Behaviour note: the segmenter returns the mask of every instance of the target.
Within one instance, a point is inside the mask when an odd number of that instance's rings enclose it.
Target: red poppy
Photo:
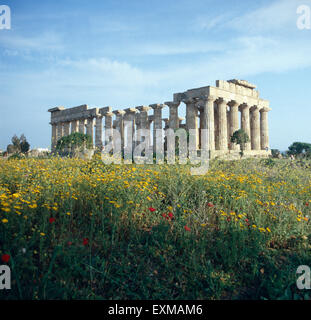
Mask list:
[[[83,244],[84,246],[88,245],[89,241],[89,239],[88,238],[84,238],[83,240]]]
[[[56,219],[52,217],[50,218],[49,219],[49,223],[53,224],[51,223],[55,222]]]
[[[166,218],[166,214],[164,213],[163,212],[162,217]]]
[[[230,216],[229,218],[228,216],[227,221],[230,222],[231,220]]]
[[[71,246],[72,244],[71,240],[70,242],[69,240],[67,243],[68,246]]]
[[[209,206],[207,207],[214,207],[214,205],[213,204],[209,202],[207,205]]]
[[[149,208],[148,208],[150,212],[152,212],[156,211],[156,209],[151,207]]]
[[[246,222],[250,221],[246,218],[245,221]]]
[[[173,219],[174,217],[173,213],[171,212],[169,212],[168,215],[169,218]]]
[[[307,206],[309,206],[309,203],[307,202],[304,204]]]
[[[191,231],[191,229],[186,225],[185,224],[184,229],[187,231]]]
[[[6,254],[4,254],[1,256],[1,260],[5,263],[8,263],[10,259],[10,255]]]

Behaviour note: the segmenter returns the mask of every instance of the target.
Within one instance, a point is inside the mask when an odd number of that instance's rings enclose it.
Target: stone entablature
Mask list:
[[[208,129],[208,146],[211,158],[218,156],[223,157],[227,154],[238,152],[239,146],[230,143],[230,138],[235,131],[241,128],[249,135],[250,141],[246,146],[246,153],[251,156],[266,156],[270,155],[269,146],[268,115],[269,110],[269,101],[260,98],[256,86],[244,80],[233,79],[228,81],[216,80],[216,86],[209,86],[191,89],[173,95],[173,101],[142,106],[112,111],[112,107],[95,108],[89,109],[87,105],[83,105],[68,109],[61,106],[47,110],[51,113],[52,137],[52,150],[54,150],[58,139],[73,132],[87,133],[95,139],[94,144],[96,148],[103,149],[103,130],[114,129],[119,130],[121,138],[121,145],[124,146],[124,121],[130,121],[133,126],[133,137],[140,142],[140,138],[136,134],[137,129],[152,129],[153,135],[153,147],[155,152],[156,130],[184,128],[188,130],[195,129],[197,133],[196,141],[197,149],[202,149],[200,129]],[[186,117],[182,118],[178,113],[179,107],[183,102],[186,106]],[[162,119],[162,111],[166,106],[169,110],[169,118]],[[182,123],[185,118],[186,122]]]

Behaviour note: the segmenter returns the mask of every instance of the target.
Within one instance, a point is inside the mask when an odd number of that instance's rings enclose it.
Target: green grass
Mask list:
[[[0,290],[0,299],[309,299],[308,291],[296,289],[296,270],[299,265],[311,265],[310,209],[311,205],[311,174],[309,161],[268,160],[212,161],[209,172],[204,176],[190,176],[188,166],[149,165],[105,166],[97,159],[90,161],[63,159],[27,159],[21,160],[0,161],[0,255],[9,254],[11,258],[8,264],[12,272],[12,290]]]

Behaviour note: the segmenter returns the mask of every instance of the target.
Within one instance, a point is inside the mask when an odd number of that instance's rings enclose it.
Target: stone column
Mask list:
[[[55,123],[50,124],[52,125],[52,134],[51,149],[52,152],[55,151],[56,146],[57,142],[57,124]]]
[[[180,104],[180,102],[165,102],[164,104],[168,106],[169,108],[169,128],[174,129],[174,130],[179,128],[178,113],[178,108]]]
[[[229,133],[230,139],[229,141],[231,150],[238,150],[240,146],[235,143],[231,143],[231,141],[230,141],[232,136],[235,131],[239,130],[239,109],[238,111],[239,103],[236,101],[231,101],[229,104],[230,109],[229,118]]]
[[[90,136],[92,141],[92,145],[93,147],[94,131],[94,119],[92,118],[88,118],[87,121],[86,130],[86,134]]]
[[[71,120],[71,133],[79,132],[78,131],[78,122],[77,120],[73,120],[72,122]]]
[[[249,137],[250,138],[251,138],[250,127],[250,121],[249,106],[245,103],[244,103],[240,105],[241,115],[241,129],[242,129],[246,132]],[[249,142],[245,144],[245,150],[249,150],[251,149],[251,145]]]
[[[260,140],[260,121],[259,110],[258,106],[254,106],[250,108],[251,114],[251,149],[254,150],[259,150],[261,149]]]
[[[135,144],[135,138],[136,134],[135,132],[136,118],[135,116],[138,111],[137,109],[133,108],[128,108],[124,110],[126,112],[124,116],[124,121],[129,122],[131,122],[132,126],[132,150],[134,150]],[[129,133],[127,133],[127,143],[129,143],[129,139],[131,138],[129,135]],[[129,146],[126,147],[129,148]]]
[[[137,127],[137,129],[148,129],[149,126],[148,111],[151,110],[151,107],[147,106],[139,106],[135,108],[141,112],[138,115],[139,120],[139,124]],[[141,141],[141,137],[139,133],[137,131],[137,143],[138,145]],[[145,137],[144,138],[145,140]]]
[[[218,135],[219,129],[219,113],[217,100],[213,102],[214,114],[214,129],[215,145],[215,149],[218,150],[219,150],[219,133]]]
[[[107,130],[112,130],[113,128],[113,121],[112,116],[113,118],[113,114],[112,112],[108,112],[106,113],[105,114],[105,140],[107,144],[112,138],[113,140],[113,136],[109,141],[109,136]]]
[[[79,133],[85,134],[85,119],[80,119],[79,122]]]
[[[70,122],[65,122],[64,124],[63,131],[63,135],[66,136],[70,135]]]
[[[158,139],[162,142],[163,137],[162,128],[162,109],[164,106],[164,104],[153,104],[149,106],[153,109],[154,120],[153,129],[153,152],[156,153],[156,130],[159,129],[157,130],[161,129],[158,134]]]
[[[57,141],[63,137],[63,124],[62,122],[58,122],[57,125]]]
[[[226,99],[220,98],[218,101],[219,127],[218,125],[219,143],[219,149],[222,150],[228,150],[228,142],[227,123],[227,105],[228,101]]]
[[[198,109],[197,107],[194,99],[190,98],[191,99],[186,99],[183,101],[186,105],[186,127],[188,131],[191,129],[195,129],[196,131],[196,146],[198,150],[199,145],[198,128],[197,117],[198,113]]]
[[[204,107],[206,114],[207,122],[208,136],[209,150],[215,150],[215,136],[214,109],[214,103],[216,99],[216,97],[212,96],[208,96],[206,99],[206,101]]]
[[[117,120],[116,129],[119,131],[121,139],[121,150],[125,149],[124,148],[124,117],[125,111],[121,110],[117,110],[112,112],[116,115],[116,122]]]
[[[95,147],[102,151],[103,143],[102,134],[103,132],[102,117],[103,119],[102,115],[98,115],[96,118],[95,131]]]
[[[260,109],[260,132],[261,148],[262,150],[266,150],[266,148],[269,148],[269,140],[268,121],[268,111],[272,110],[271,109],[266,107]]]

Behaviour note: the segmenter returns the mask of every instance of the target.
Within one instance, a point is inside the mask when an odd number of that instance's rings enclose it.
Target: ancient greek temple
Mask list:
[[[94,147],[102,151],[107,129],[116,129],[120,132],[122,148],[124,145],[124,121],[130,121],[134,127],[133,134],[135,138],[135,130],[142,129],[149,129],[153,132],[150,145],[155,149],[156,129],[164,130],[169,128],[174,129],[183,128],[187,130],[196,129],[196,142],[198,151],[202,148],[200,130],[208,129],[208,147],[210,158],[230,158],[239,154],[240,146],[230,142],[231,137],[235,131],[241,128],[249,135],[250,142],[246,144],[244,153],[246,157],[268,157],[271,153],[269,146],[268,113],[271,109],[269,107],[269,101],[259,98],[259,93],[256,86],[244,80],[233,80],[225,81],[221,80],[216,80],[216,86],[209,86],[191,89],[173,95],[173,101],[130,108],[122,110],[115,110],[111,107],[95,108],[89,109],[87,105],[83,105],[67,109],[63,107],[57,107],[47,110],[51,113],[52,139],[51,151],[54,151],[58,140],[64,136],[74,132],[87,133],[92,139]],[[169,118],[162,118],[164,108],[168,108]],[[185,114],[181,114],[180,109],[185,110]]]

